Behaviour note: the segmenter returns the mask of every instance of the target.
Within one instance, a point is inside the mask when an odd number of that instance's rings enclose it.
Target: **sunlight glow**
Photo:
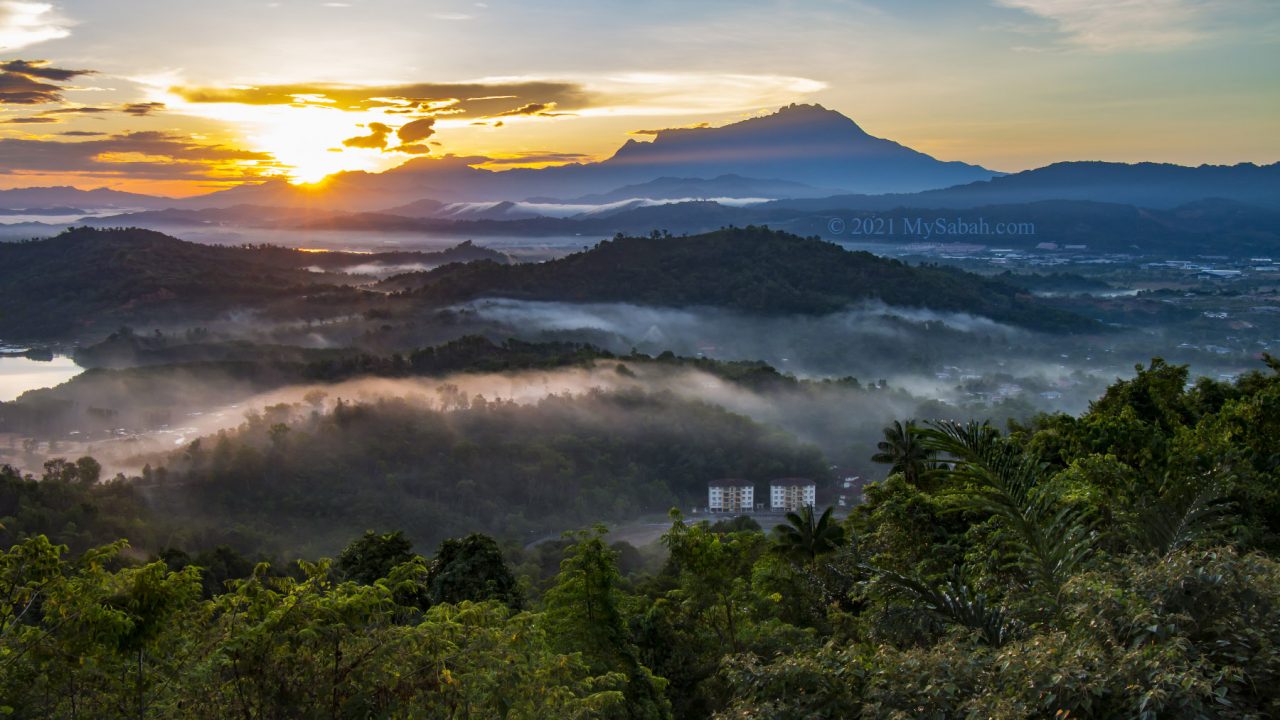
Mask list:
[[[250,150],[269,152],[285,167],[288,180],[295,184],[315,183],[334,173],[345,171],[380,172],[403,162],[407,156],[397,153],[386,153],[373,149],[343,147],[342,140],[367,133],[361,125],[387,120],[383,113],[347,111],[315,104],[281,105],[254,105],[227,103],[187,103],[172,94],[166,94],[163,99],[172,111],[227,122],[239,129],[242,141]]]

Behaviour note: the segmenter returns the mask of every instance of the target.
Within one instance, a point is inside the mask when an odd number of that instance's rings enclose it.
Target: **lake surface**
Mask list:
[[[84,370],[68,357],[56,357],[50,361],[37,361],[22,357],[0,357],[0,402],[12,401],[25,391],[56,386],[80,374]]]

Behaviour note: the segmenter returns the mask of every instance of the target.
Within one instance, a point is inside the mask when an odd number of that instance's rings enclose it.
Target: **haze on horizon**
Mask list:
[[[306,183],[343,170],[381,171],[418,157],[465,156],[492,170],[598,160],[652,129],[733,122],[793,102],[817,102],[848,115],[869,132],[936,156],[1009,172],[1064,160],[1161,161],[1188,164],[1280,161],[1280,91],[1273,73],[1280,56],[1280,6],[1264,0],[1156,0],[1120,3],[1073,0],[870,1],[654,3],[643,8],[615,3],[412,2],[408,0],[228,0],[210,5],[136,0],[112,2],[0,0],[0,188],[61,184],[187,196],[273,176]]]

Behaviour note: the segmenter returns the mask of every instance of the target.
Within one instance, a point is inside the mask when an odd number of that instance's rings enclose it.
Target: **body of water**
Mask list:
[[[12,401],[26,391],[56,386],[80,374],[84,370],[68,357],[55,357],[50,361],[37,361],[22,357],[0,357],[0,402]]]

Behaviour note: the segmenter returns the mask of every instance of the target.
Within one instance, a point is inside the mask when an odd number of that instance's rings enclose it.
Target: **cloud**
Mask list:
[[[12,60],[0,62],[0,71],[10,72],[35,78],[40,78],[57,81],[65,81],[81,75],[96,74],[91,70],[77,70],[51,67],[48,61],[42,60]]]
[[[407,143],[392,148],[392,151],[408,154],[419,155],[429,154],[432,151],[430,145],[424,144],[415,144]]]
[[[56,118],[52,117],[37,116],[35,117],[17,117],[0,121],[7,124],[35,124],[56,123],[60,121]]]
[[[66,37],[70,34],[60,19],[56,17],[51,4],[38,2],[22,2],[14,0],[0,0],[0,51],[12,51],[43,42]]]
[[[379,122],[368,123],[369,135],[353,137],[343,140],[342,144],[348,147],[374,149],[385,149],[387,145],[387,139],[392,130],[389,126]]]
[[[57,133],[62,136],[77,137],[99,137],[108,135],[109,133],[98,131],[69,130]]]
[[[997,4],[1027,12],[1052,22],[1070,44],[1096,51],[1152,50],[1165,49],[1185,45],[1200,39],[1205,35],[1203,19],[1205,4],[1191,0],[1146,0],[1139,2],[1132,0],[996,0]]]
[[[404,114],[472,121],[514,116],[551,118],[562,115],[656,116],[721,114],[787,104],[826,88],[826,83],[802,77],[689,72],[685,73],[628,73],[584,76],[577,79],[517,78],[505,77],[464,82],[361,86],[326,83],[305,83],[227,87],[171,86],[167,90],[188,105],[183,112],[201,115],[200,104],[230,104],[327,108],[336,110],[381,112],[389,116]]]
[[[63,81],[82,75],[90,74],[94,71],[67,69],[52,67],[46,61],[11,60],[0,62],[0,104],[41,104],[61,102],[63,88],[48,81]]]
[[[561,152],[538,150],[533,150],[501,155],[487,158],[484,165],[560,164],[582,162],[591,162],[594,158],[588,155],[577,153]]]
[[[44,111],[40,114],[47,115],[80,114],[98,114],[112,112],[115,108],[110,107],[92,106],[68,106],[66,107],[58,108]]]
[[[434,126],[436,118],[419,118],[394,129],[384,123],[372,122],[368,124],[369,134],[350,138],[343,141],[343,146],[381,150],[385,152],[396,152],[413,155],[425,155],[431,152],[430,146],[421,142],[435,134]],[[400,142],[392,147],[388,140],[393,131]]]
[[[703,129],[711,127],[709,122],[699,122],[693,124],[677,127],[657,129],[643,129],[631,131],[628,134],[635,135],[655,136],[664,133],[674,131],[690,129]]]
[[[59,102],[62,98],[60,87],[25,75],[9,72],[2,72],[0,76],[0,104],[42,104]]]
[[[129,103],[122,106],[121,111],[127,114],[138,116],[146,116],[158,111],[165,109],[165,104],[161,102],[141,102],[139,103]]]
[[[253,179],[276,173],[281,168],[269,154],[209,143],[176,133],[146,131],[116,134],[83,141],[65,141],[0,138],[0,153],[7,171],[18,174],[73,173],[87,176],[177,180],[202,179]]]
[[[554,109],[556,103],[529,103],[517,108],[495,114],[491,117],[506,117],[530,115],[539,115],[544,113],[549,110]]]
[[[173,87],[170,91],[188,103],[231,103],[255,105],[316,105],[353,110],[373,110],[417,112],[425,114],[467,118],[481,118],[507,111],[514,105],[534,103],[564,107],[584,107],[590,104],[592,95],[576,83],[547,81],[518,81],[513,82],[428,83],[387,86],[359,86],[311,83],[246,87]]]
[[[422,118],[411,121],[400,127],[397,131],[397,136],[402,144],[416,143],[432,136],[435,132],[434,125],[436,121],[435,118]]]

